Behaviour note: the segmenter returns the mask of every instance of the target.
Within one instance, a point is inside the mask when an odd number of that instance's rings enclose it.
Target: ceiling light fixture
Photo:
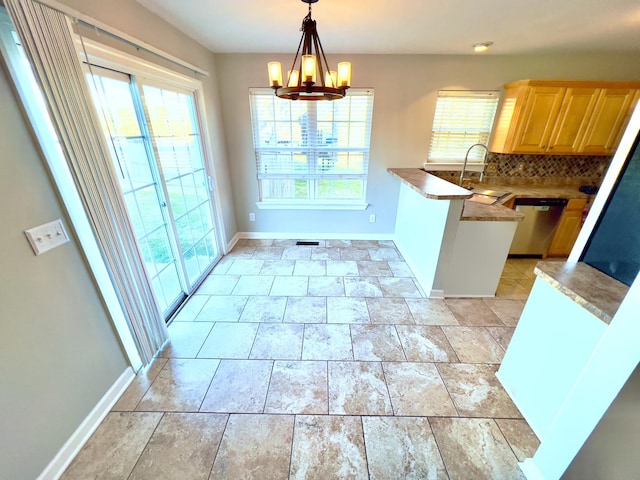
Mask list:
[[[287,83],[284,87],[281,62],[269,62],[268,67],[270,86],[275,90],[275,95],[281,98],[293,100],[333,100],[343,98],[351,83],[351,64],[347,62],[342,62],[338,64],[337,72],[330,70],[316,29],[316,22],[311,17],[311,5],[319,0],[301,0],[309,5],[309,10],[307,15],[303,20],[301,29],[302,35],[291,69],[288,73]],[[299,61],[297,68],[295,63]]]
[[[489,47],[493,45],[493,42],[483,42],[485,43],[481,43],[475,44],[474,43],[473,48],[476,53],[482,53],[488,51]]]

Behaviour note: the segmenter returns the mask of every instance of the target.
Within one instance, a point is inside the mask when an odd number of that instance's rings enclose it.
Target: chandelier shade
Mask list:
[[[301,29],[302,36],[291,68],[288,72],[286,86],[283,82],[283,74],[280,62],[268,62],[268,68],[270,85],[278,97],[291,100],[333,100],[342,98],[346,95],[346,91],[351,85],[351,65],[348,61],[339,63],[337,70],[331,70],[328,65],[316,27],[316,21],[311,18],[311,5],[319,0],[301,0],[309,5],[308,15],[303,20]]]

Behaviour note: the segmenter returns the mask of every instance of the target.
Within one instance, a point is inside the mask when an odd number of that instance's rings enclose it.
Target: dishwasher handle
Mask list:
[[[564,207],[568,204],[568,199],[564,198],[535,198],[519,197],[515,199],[514,206],[551,206]]]

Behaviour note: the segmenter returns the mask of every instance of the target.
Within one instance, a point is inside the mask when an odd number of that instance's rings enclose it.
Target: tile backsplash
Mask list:
[[[610,156],[546,155],[508,154],[490,153],[487,162],[483,183],[493,183],[518,185],[522,184],[539,185],[569,185],[592,184],[599,185],[611,160]],[[439,171],[431,173],[452,182],[457,183],[460,173],[459,171]],[[477,182],[479,178],[479,172],[468,172],[464,177]]]

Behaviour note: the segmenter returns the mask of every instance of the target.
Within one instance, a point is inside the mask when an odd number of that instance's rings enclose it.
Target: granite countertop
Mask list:
[[[617,311],[629,288],[624,284],[605,274],[585,263],[576,262],[541,261],[537,264],[534,270],[535,274],[608,325]]]
[[[421,195],[428,199],[441,200],[467,199],[471,197],[472,193],[468,190],[460,187],[440,178],[425,172],[417,168],[389,168],[387,171]]]
[[[521,221],[525,216],[499,204],[488,205],[468,200],[472,196],[472,192],[417,168],[391,168],[386,170],[414,190],[426,198],[439,200],[466,199],[460,221]]]
[[[539,198],[551,198],[586,199],[590,196],[578,190],[578,186],[550,185],[549,186],[541,185],[525,186],[527,185],[509,185],[489,183],[486,184],[482,183],[474,186],[477,188],[483,188],[508,192],[511,194],[500,200],[502,204],[516,197]]]

